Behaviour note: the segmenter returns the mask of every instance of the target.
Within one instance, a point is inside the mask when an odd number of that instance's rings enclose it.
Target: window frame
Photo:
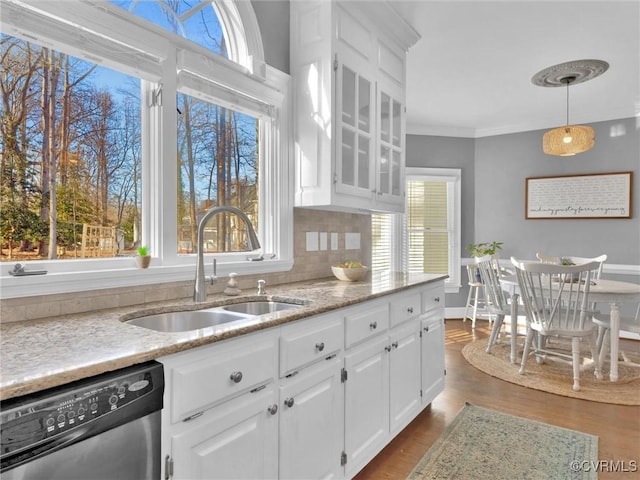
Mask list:
[[[250,114],[260,116],[260,167],[260,238],[262,249],[265,261],[248,261],[246,252],[216,254],[219,276],[234,271],[240,275],[287,271],[293,267],[293,176],[288,174],[293,168],[290,141],[290,106],[289,75],[265,64],[260,34],[252,7],[246,2],[215,2],[220,21],[233,46],[230,55],[235,61],[224,58],[111,4],[96,6],[82,2],[43,2],[36,5],[9,3],[3,6],[3,33],[34,42],[95,63],[97,56],[103,65],[141,78],[141,119],[143,131],[142,190],[143,242],[148,245],[154,258],[149,269],[136,269],[133,257],[72,260],[40,260],[27,262],[26,269],[47,270],[47,275],[12,277],[7,273],[15,267],[13,262],[0,263],[1,299],[191,280],[195,278],[196,254],[181,255],[177,253],[175,156],[163,154],[176,151],[176,93],[179,83],[179,67],[200,78],[221,98],[240,99],[240,111],[253,103],[257,109]],[[85,50],[77,38],[91,35],[93,48]],[[160,104],[152,105],[152,91],[161,87]],[[214,255],[207,253],[205,262],[209,270]],[[110,48],[116,42],[129,55]],[[216,72],[216,79],[203,79],[212,71]],[[133,54],[135,59],[121,62]],[[229,25],[240,25],[235,31]]]
[[[445,292],[450,293],[457,293],[461,287],[461,173],[461,169],[445,168],[411,167],[406,167],[405,172],[405,182],[410,180],[440,182],[447,182],[447,209],[448,223],[452,226],[448,229],[451,233],[449,237],[449,260],[448,271],[449,278],[445,280]],[[406,215],[403,216],[402,237],[403,266],[408,269],[408,242],[406,224]]]
[[[452,225],[452,233],[449,240],[449,277],[444,281],[446,293],[458,293],[461,287],[461,170],[448,168],[406,167],[405,172],[405,183],[409,180],[434,181],[439,182],[446,181],[449,185],[447,192],[447,203],[448,217]],[[408,271],[408,243],[406,209],[404,214],[389,214],[391,245],[399,245],[401,248],[391,248],[389,254],[390,271]]]

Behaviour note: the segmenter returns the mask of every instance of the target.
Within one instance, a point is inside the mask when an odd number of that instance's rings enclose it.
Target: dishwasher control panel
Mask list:
[[[109,373],[17,399],[2,402],[0,418],[1,442],[0,454],[4,462],[7,455],[45,443],[54,437],[71,435],[74,430],[90,431],[90,425],[99,419],[104,419],[111,414],[115,427],[119,421],[118,417],[126,417],[126,413],[119,411],[159,388],[163,389],[162,369],[160,367],[160,377],[153,371],[138,368],[136,372],[129,369]]]

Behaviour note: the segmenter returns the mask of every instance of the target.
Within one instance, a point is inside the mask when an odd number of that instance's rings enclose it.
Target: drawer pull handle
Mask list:
[[[439,302],[440,301],[440,297],[439,296],[434,298],[435,302]]]
[[[377,327],[377,322],[371,322],[369,326],[370,326],[370,329],[375,330]]]
[[[396,348],[397,350],[398,346],[398,342],[393,342],[392,344],[393,348]]]
[[[242,380],[243,376],[242,372],[241,371],[237,371],[232,373],[231,372],[230,378],[234,383],[238,383]]]
[[[408,306],[407,311],[409,314],[413,314],[414,310],[413,307],[409,307]]]
[[[325,346],[323,342],[319,342],[321,343],[317,343],[315,346],[316,349],[321,352],[323,351]]]
[[[425,326],[423,330],[426,332],[429,332],[429,326]]]
[[[289,407],[290,409],[294,404],[294,398],[290,397],[288,399],[287,397],[284,401],[285,406]]]
[[[391,347],[389,344],[388,346],[384,346],[386,347],[384,348],[386,352],[390,352],[391,351]]]
[[[276,414],[278,410],[278,406],[275,404],[268,406],[267,410],[271,415],[275,415]]]

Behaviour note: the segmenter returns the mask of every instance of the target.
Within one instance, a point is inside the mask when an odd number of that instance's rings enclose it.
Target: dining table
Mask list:
[[[616,382],[618,378],[618,366],[620,323],[620,305],[627,303],[640,302],[640,284],[606,279],[600,279],[590,282],[589,295],[590,302],[609,304],[610,312],[610,354],[611,362],[609,378],[611,382]],[[512,320],[518,318],[519,301],[520,291],[516,275],[507,275],[499,279],[502,288],[511,298],[511,327],[510,359],[512,364],[517,362],[517,344],[516,340],[517,330],[517,321]]]

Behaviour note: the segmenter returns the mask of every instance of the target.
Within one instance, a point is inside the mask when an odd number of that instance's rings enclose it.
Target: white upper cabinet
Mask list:
[[[306,1],[291,3],[291,70],[294,83],[294,127],[296,171],[296,206],[351,211],[403,212],[404,208],[405,92],[406,50],[419,38],[412,28],[385,2],[344,2]]]

